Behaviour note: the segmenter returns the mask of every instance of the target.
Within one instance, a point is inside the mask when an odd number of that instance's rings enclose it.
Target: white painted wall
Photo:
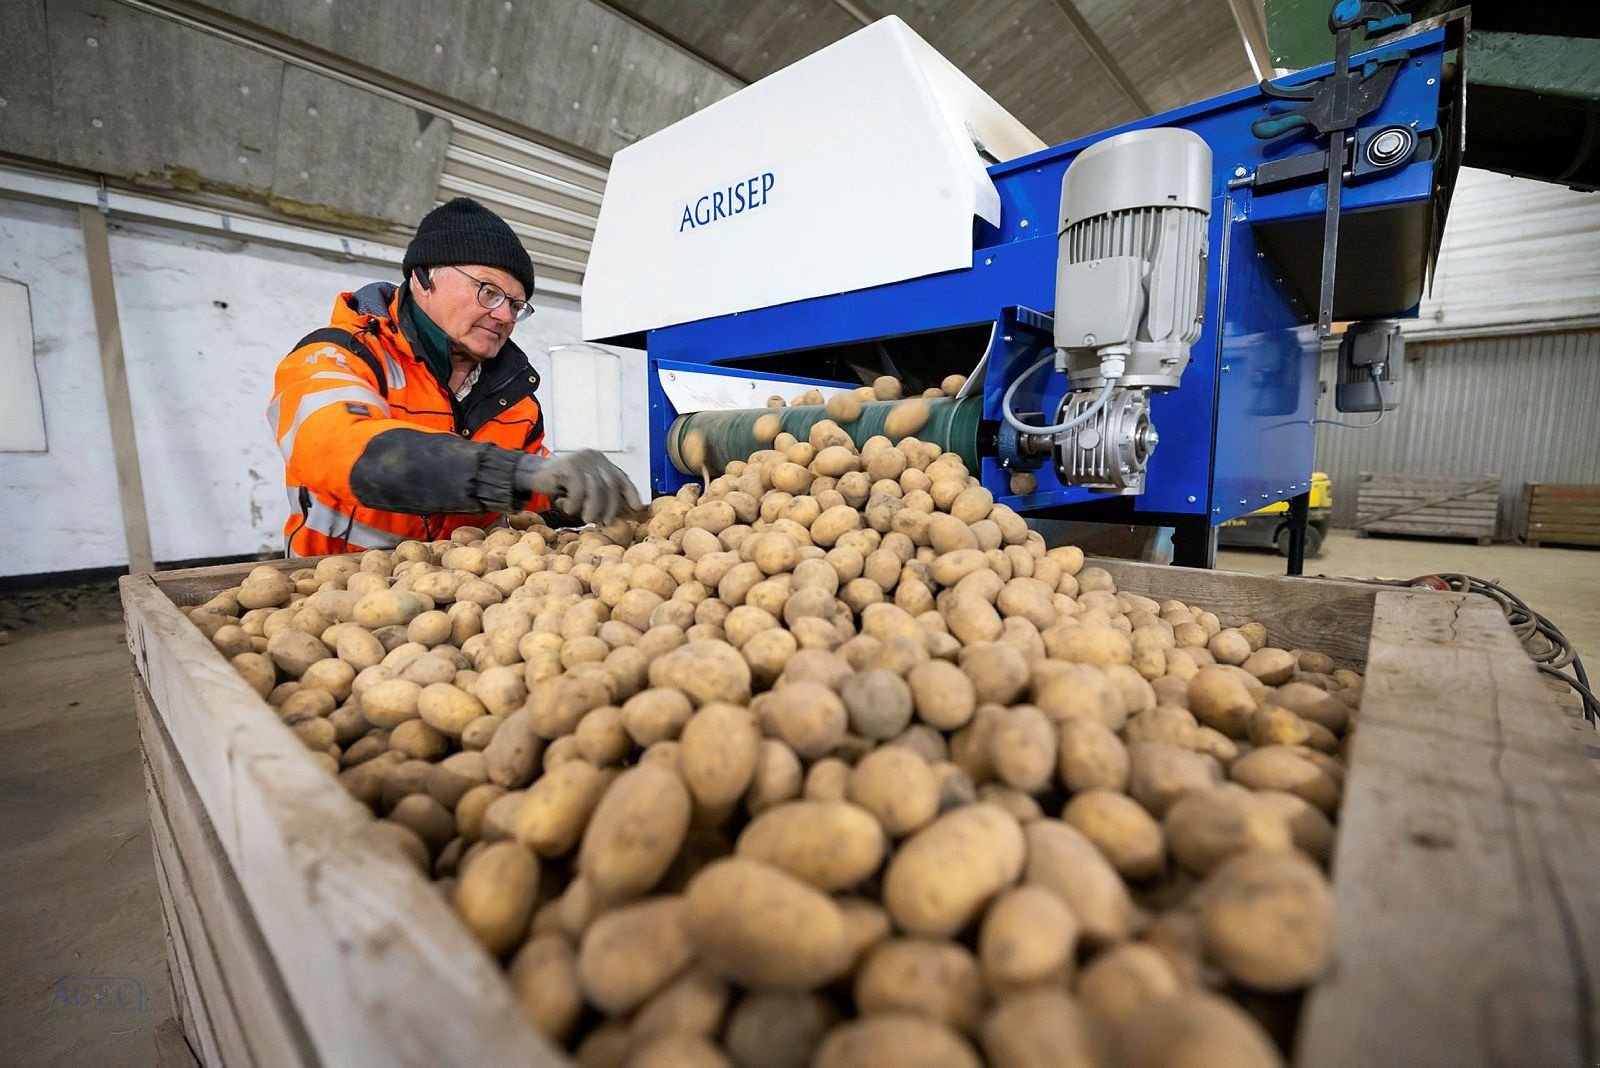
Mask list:
[[[304,332],[325,324],[336,293],[374,279],[396,277],[392,266],[336,262],[310,253],[143,223],[118,223],[112,220],[110,245],[154,554],[158,561],[254,554],[279,548],[285,507],[281,460],[264,416],[275,364]],[[35,357],[48,437],[47,452],[0,452],[0,563],[0,577],[124,565],[127,559],[77,210],[0,197],[0,276],[26,284],[32,312]],[[577,305],[546,299],[515,335],[546,380],[541,395],[561,394],[560,360],[553,371],[545,348],[579,340]],[[648,458],[643,359],[632,355],[623,359],[621,404],[622,448],[613,458],[643,487]],[[551,448],[560,447],[566,404],[546,411]]]

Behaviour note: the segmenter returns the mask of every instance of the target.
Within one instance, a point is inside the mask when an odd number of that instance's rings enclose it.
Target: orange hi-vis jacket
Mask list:
[[[544,497],[519,497],[512,489],[513,471],[521,453],[546,454],[541,408],[534,394],[540,380],[522,351],[510,341],[482,368],[478,382],[466,399],[459,402],[419,356],[420,348],[401,314],[402,289],[387,283],[373,283],[337,298],[329,326],[305,336],[278,366],[268,416],[285,461],[290,513],[284,528],[288,556],[310,556],[391,547],[405,540],[439,540],[462,525],[489,526],[511,508],[550,509]]]

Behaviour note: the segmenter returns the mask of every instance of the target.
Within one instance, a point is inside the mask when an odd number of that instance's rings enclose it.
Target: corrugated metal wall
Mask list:
[[[1499,536],[1509,537],[1518,492],[1526,481],[1600,483],[1600,331],[1582,331],[1409,343],[1402,404],[1373,429],[1358,430],[1319,426],[1315,466],[1334,477],[1334,525],[1351,527],[1356,512],[1358,477],[1364,471],[1457,475],[1498,474],[1502,479]],[[1362,424],[1372,415],[1341,415],[1333,409],[1336,352],[1323,352],[1319,415]]]
[[[1408,337],[1426,334],[1449,337],[1488,333],[1519,334],[1532,331],[1592,327],[1600,316],[1600,256],[1595,253],[1600,237],[1600,195],[1579,192],[1551,184],[1466,168],[1460,172],[1431,291],[1422,301],[1418,319],[1405,325]]]

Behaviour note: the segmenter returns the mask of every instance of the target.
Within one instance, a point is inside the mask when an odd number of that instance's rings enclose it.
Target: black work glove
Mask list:
[[[562,511],[582,518],[586,523],[608,524],[625,512],[637,510],[641,505],[635,489],[625,474],[601,453],[593,449],[546,457],[527,454],[519,458],[514,476],[514,486],[521,494],[538,494],[547,497]]]

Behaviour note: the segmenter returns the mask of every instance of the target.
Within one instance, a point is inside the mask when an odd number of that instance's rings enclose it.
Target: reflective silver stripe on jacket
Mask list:
[[[304,529],[313,530],[333,539],[343,539],[362,548],[391,548],[406,539],[398,535],[353,520],[351,516],[325,504],[312,495],[310,510],[305,513]],[[301,514],[300,486],[290,486],[286,489],[292,512],[297,515]]]
[[[292,424],[279,440],[280,450],[286,461],[292,459],[294,441],[299,428],[311,415],[335,403],[352,402],[371,404],[386,417],[391,414],[389,407],[378,394],[366,386],[362,385],[320,391],[303,396],[296,410]],[[269,418],[273,420],[275,430],[278,417],[280,395],[269,407]]]
[[[381,352],[385,366],[390,389],[404,389],[406,384],[406,377],[400,364],[386,351]]]

